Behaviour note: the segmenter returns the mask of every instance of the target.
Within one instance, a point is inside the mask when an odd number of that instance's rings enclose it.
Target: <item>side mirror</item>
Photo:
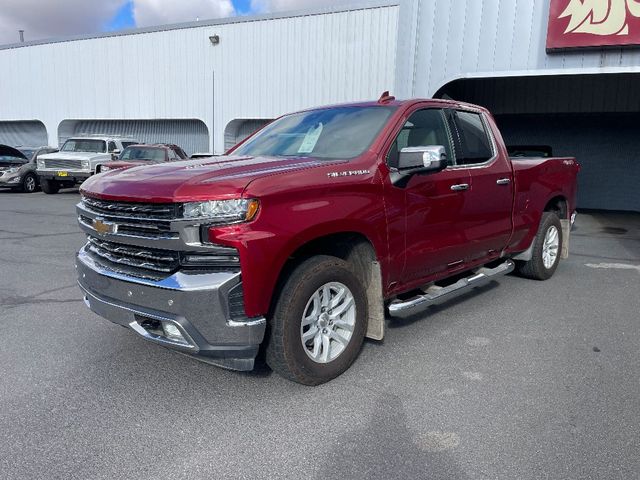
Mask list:
[[[447,158],[446,151],[444,146],[419,146],[417,147],[407,147],[402,149],[399,154],[398,167],[399,172],[406,174],[410,174],[432,172],[436,172],[444,169],[447,165]]]

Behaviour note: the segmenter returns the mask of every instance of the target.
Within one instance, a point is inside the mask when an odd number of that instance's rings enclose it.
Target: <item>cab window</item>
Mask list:
[[[397,168],[400,151],[404,148],[409,147],[432,146],[443,146],[446,152],[448,165],[453,165],[455,162],[449,131],[444,116],[444,112],[440,109],[431,108],[417,111],[412,114],[402,128],[391,147],[387,157],[387,163],[392,168]]]
[[[492,143],[483,120],[479,113],[464,111],[455,111],[455,123],[459,138],[459,146],[457,154],[457,163],[463,165],[468,165],[481,164],[490,160],[494,155]]]

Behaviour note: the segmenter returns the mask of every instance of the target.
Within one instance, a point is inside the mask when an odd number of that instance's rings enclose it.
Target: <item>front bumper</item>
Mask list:
[[[228,299],[230,291],[240,283],[240,273],[222,272],[199,274],[190,274],[178,272],[163,280],[157,281],[128,276],[109,270],[96,262],[83,248],[78,252],[76,263],[79,284],[84,294],[85,303],[92,311],[114,323],[130,328],[147,340],[183,353],[199,357],[204,361],[235,370],[251,370],[260,344],[264,338],[266,323],[264,318],[252,318],[245,321],[231,320]],[[149,320],[169,322],[177,326],[183,334],[188,344],[177,344],[166,338],[149,332],[141,326]]]
[[[60,181],[61,182],[65,182],[82,183],[92,175],[91,171],[65,170],[61,169],[57,170],[48,170],[38,169],[36,172],[39,178],[43,179]],[[64,172],[67,175],[60,175]]]
[[[19,187],[22,180],[22,174],[18,173],[9,174],[0,172],[0,187]]]

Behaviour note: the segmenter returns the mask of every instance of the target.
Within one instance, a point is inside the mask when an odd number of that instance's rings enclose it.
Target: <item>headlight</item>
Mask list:
[[[19,167],[13,167],[6,170],[6,173],[11,173],[9,174],[15,173],[19,171]]]
[[[82,168],[89,168],[90,165],[88,160],[82,160],[81,163]]]
[[[215,224],[228,224],[249,221],[253,219],[257,213],[259,208],[259,201],[256,199],[235,199],[227,200],[198,202],[184,203],[184,217],[191,219],[209,219]]]
[[[37,162],[37,168],[45,168],[45,160],[38,159]]]

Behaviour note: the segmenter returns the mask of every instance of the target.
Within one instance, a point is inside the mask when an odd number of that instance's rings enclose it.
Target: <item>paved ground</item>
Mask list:
[[[73,255],[83,242],[74,220],[75,192],[53,196],[0,193],[0,479],[37,478],[293,478],[524,479],[557,478],[640,479],[640,215],[581,215],[573,238],[571,259],[563,263],[552,280],[541,283],[510,277],[410,321],[391,323],[384,343],[367,342],[358,361],[345,375],[325,386],[310,389],[286,381],[262,368],[251,374],[232,373],[197,362],[148,343],[86,310],[74,279]]]

